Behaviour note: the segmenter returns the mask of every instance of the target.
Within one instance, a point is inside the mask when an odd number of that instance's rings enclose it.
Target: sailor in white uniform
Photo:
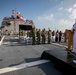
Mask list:
[[[73,51],[71,51],[76,53],[76,21],[75,24],[73,26],[73,33],[74,31],[73,40]]]

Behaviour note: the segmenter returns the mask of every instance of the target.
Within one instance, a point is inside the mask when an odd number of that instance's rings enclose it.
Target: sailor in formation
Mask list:
[[[48,44],[52,43],[51,42],[51,34],[52,34],[50,29],[49,28],[48,35]]]
[[[32,45],[35,45],[36,43],[36,39],[35,35],[36,35],[35,27],[33,27],[31,31],[32,37]]]
[[[46,32],[45,27],[42,31],[42,44],[45,44],[46,36]]]
[[[41,42],[41,32],[40,28],[37,32],[37,44],[40,44]]]

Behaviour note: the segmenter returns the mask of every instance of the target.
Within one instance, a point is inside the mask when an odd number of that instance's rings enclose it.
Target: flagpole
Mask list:
[[[14,36],[16,31],[15,24],[15,16],[13,20],[14,20],[14,32],[13,30],[14,34]],[[12,10],[12,14],[14,14],[14,10]]]
[[[16,32],[16,23],[15,22],[16,18],[15,16],[14,23],[14,28],[15,32],[14,30],[14,36]],[[15,7],[15,11],[16,13],[16,9]]]

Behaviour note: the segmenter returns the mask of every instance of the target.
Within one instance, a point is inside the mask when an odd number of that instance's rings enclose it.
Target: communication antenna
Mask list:
[[[16,21],[15,23],[16,18],[15,16],[14,23],[14,36],[16,32]],[[15,11],[16,13],[16,9],[15,7]]]
[[[15,11],[16,13],[16,9],[15,7]]]

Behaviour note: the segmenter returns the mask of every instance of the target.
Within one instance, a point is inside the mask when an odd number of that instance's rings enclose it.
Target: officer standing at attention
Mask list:
[[[41,42],[41,32],[40,28],[37,32],[37,43],[40,44]]]
[[[42,44],[45,44],[46,37],[45,34],[46,34],[45,31],[46,33],[45,29],[45,27],[42,31]]]
[[[35,45],[36,44],[35,33],[36,35],[35,31],[35,27],[33,27],[31,31],[32,35],[32,45]]]
[[[51,34],[52,34],[50,29],[49,28],[48,35],[48,44],[52,43],[51,42]]]

